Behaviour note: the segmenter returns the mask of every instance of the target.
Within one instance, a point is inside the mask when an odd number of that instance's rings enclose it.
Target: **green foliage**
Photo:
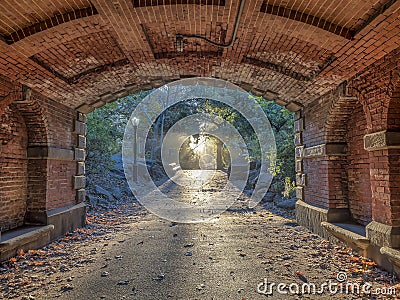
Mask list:
[[[285,185],[283,193],[282,193],[284,197],[288,198],[292,198],[296,196],[295,195],[296,186],[294,181],[292,182],[290,177],[285,177]]]
[[[88,130],[87,135],[87,156],[86,161],[88,173],[97,173],[106,171],[111,167],[113,162],[110,159],[110,155],[114,154],[120,151],[125,127],[128,120],[132,112],[136,106],[149,92],[140,92],[140,93],[119,99],[115,102],[109,103],[87,115],[87,126]]]
[[[125,97],[95,110],[94,112],[88,115],[87,156],[88,172],[97,172],[106,170],[110,165],[110,155],[120,151],[125,126],[132,112],[140,101],[151,92],[147,91]],[[260,146],[253,129],[247,120],[236,110],[221,102],[207,99],[192,99],[174,105],[166,110],[155,122],[150,133],[150,138],[158,144],[149,148],[153,150],[160,146],[162,138],[169,128],[182,118],[198,113],[209,113],[219,116],[232,124],[239,132],[246,142],[250,157],[249,161],[261,159]],[[292,183],[295,179],[295,172],[294,145],[293,114],[284,108],[271,101],[250,94],[249,101],[257,101],[267,116],[274,131],[277,148],[276,164],[273,183],[271,187],[274,192],[282,192],[286,197],[292,196],[294,189]]]
[[[289,196],[285,188],[287,180],[292,183],[295,179],[295,148],[293,140],[294,140],[294,118],[293,113],[271,101],[251,95],[250,98],[258,102],[266,114],[269,120],[275,135],[275,139],[277,148],[276,169],[275,176],[271,188],[276,192],[283,192],[285,197],[292,197],[293,191]],[[288,188],[291,192],[294,189]]]

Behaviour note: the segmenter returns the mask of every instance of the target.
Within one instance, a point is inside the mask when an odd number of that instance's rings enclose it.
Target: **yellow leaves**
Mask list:
[[[352,268],[351,268],[347,270],[349,272],[355,274],[362,274],[366,272],[366,270],[365,269],[361,269],[356,267]]]
[[[369,266],[374,267],[378,265],[374,262],[372,261],[371,261],[366,261],[363,263],[367,266]]]
[[[12,257],[11,259],[10,257],[10,262],[13,263],[17,262],[17,258],[16,257]]]
[[[359,257],[351,256],[353,257],[349,257],[349,261],[352,262],[358,262],[362,259]]]

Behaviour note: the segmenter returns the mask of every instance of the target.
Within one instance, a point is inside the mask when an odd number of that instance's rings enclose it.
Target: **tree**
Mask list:
[[[87,154],[86,161],[88,174],[106,171],[113,163],[110,158],[111,155],[121,151],[122,141],[125,127],[129,119],[131,114],[138,104],[149,92],[139,92],[139,93],[118,99],[114,102],[110,103],[98,108],[87,116],[87,125],[88,129],[87,136]]]

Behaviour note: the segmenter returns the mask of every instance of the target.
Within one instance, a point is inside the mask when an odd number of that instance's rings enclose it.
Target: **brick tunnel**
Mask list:
[[[1,116],[0,227],[3,238],[11,230],[26,225],[41,225],[40,238],[26,241],[28,247],[43,245],[66,232],[85,224],[85,154],[86,114],[107,103],[142,90],[148,90],[182,78],[197,77],[212,77],[229,81],[256,95],[272,100],[295,113],[296,174],[297,196],[296,212],[298,223],[329,239],[339,238],[389,269],[397,271],[400,261],[400,187],[400,1],[386,0],[369,2],[332,0],[328,3],[318,0],[276,2],[267,0],[138,0],[20,1],[10,0],[0,4],[0,112]],[[1,260],[10,257],[17,249],[0,248]]]

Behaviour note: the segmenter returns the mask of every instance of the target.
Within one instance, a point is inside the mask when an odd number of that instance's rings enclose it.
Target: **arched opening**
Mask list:
[[[124,129],[130,115],[137,105],[149,92],[142,92],[142,97],[135,99],[137,94],[111,98],[107,100],[107,104],[88,114],[87,172],[88,182],[86,198],[89,208],[101,204],[113,206],[113,199],[117,198],[120,194],[117,190],[120,184],[112,183],[114,179],[124,174],[123,170],[118,168],[122,166],[120,150]],[[163,182],[162,175],[165,175],[158,159],[161,155],[160,141],[164,138],[170,127],[183,118],[196,113],[219,112],[240,125],[240,129],[248,135],[248,148],[252,149],[249,154],[255,159],[250,164],[250,170],[249,181],[245,189],[246,192],[252,193],[260,174],[259,149],[257,142],[249,139],[254,133],[250,125],[239,117],[234,109],[219,105],[215,100],[199,98],[189,98],[188,100],[172,106],[168,109],[155,120],[147,137],[143,136],[143,126],[154,113],[151,106],[147,106],[147,116],[145,113],[137,126],[137,154],[144,153],[147,162],[138,161],[138,171],[145,165],[155,182]],[[278,155],[278,165],[267,201],[271,202],[275,200],[276,204],[290,200],[290,209],[294,209],[295,197],[295,177],[294,154],[294,115],[288,110],[273,101],[249,94],[245,97],[244,101],[260,101],[261,108],[267,115],[277,139]],[[227,149],[222,149],[222,166],[216,169],[225,170],[229,173],[229,159],[224,156],[229,156]],[[189,169],[194,166],[180,165],[178,158],[171,168]],[[102,154],[103,149],[112,154],[110,159]],[[214,156],[218,156],[218,147],[213,147]],[[104,172],[106,176],[97,175],[98,171]],[[122,186],[123,195],[127,194],[126,188]],[[202,78],[198,81],[210,80],[210,78]],[[154,102],[160,101],[156,96]],[[265,193],[269,189],[264,189]],[[103,190],[108,190],[108,194]]]
[[[368,151],[364,149],[364,135],[367,134],[367,124],[362,105],[357,101],[355,106],[347,123],[347,163],[348,199],[349,209],[352,217],[356,222],[365,226],[372,221],[372,201],[370,177],[370,168],[369,155]]]
[[[43,224],[43,221],[39,221],[33,215],[37,216],[37,213],[42,213],[46,211],[46,203],[47,183],[41,179],[47,177],[47,159],[38,159],[37,153],[39,152],[40,147],[47,147],[48,140],[47,129],[43,115],[42,108],[38,101],[31,99],[28,101],[21,101],[14,104],[20,112],[26,125],[28,138],[26,147],[27,151],[27,171],[27,185],[28,189],[27,196],[27,212],[25,216],[25,222],[28,224]]]
[[[0,162],[0,203],[1,207],[0,220],[0,231],[6,231],[23,225],[27,207],[27,182],[28,174],[27,151],[28,138],[26,125],[22,116],[15,106],[11,105],[6,108],[0,118],[0,139],[1,143]]]
[[[370,163],[368,151],[364,149],[364,137],[368,132],[368,126],[367,117],[362,103],[355,97],[339,97],[331,107],[329,116],[326,125],[326,139],[328,144],[337,144],[345,146],[345,150],[342,156],[335,156],[336,163],[331,166],[330,179],[329,183],[331,192],[330,199],[330,207],[335,208],[348,208],[350,221],[365,226],[372,221],[372,197],[370,175]]]

